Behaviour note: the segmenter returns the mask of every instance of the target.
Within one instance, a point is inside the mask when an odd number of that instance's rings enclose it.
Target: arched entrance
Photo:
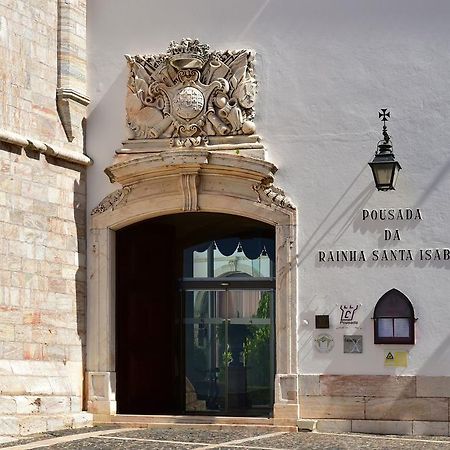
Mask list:
[[[218,220],[214,226],[200,220],[208,214],[217,218],[217,214],[239,217],[233,223],[258,223],[262,228],[274,230],[275,237],[274,256],[276,298],[273,303],[274,312],[275,346],[273,415],[275,419],[295,422],[298,416],[297,373],[296,251],[296,211],[286,200],[282,192],[272,186],[273,173],[277,170],[271,163],[253,158],[201,150],[175,150],[167,152],[139,155],[120,155],[118,162],[106,170],[111,180],[120,183],[123,187],[109,195],[92,212],[90,256],[91,260],[88,284],[87,351],[87,410],[100,415],[113,415],[117,413],[117,392],[116,374],[119,378],[116,346],[117,342],[116,275],[121,273],[123,264],[116,265],[116,245],[121,245],[118,236],[126,227],[152,219],[159,221],[171,221],[170,217],[182,216],[195,218],[197,234],[202,230],[205,241],[219,239],[213,232],[225,226],[225,222]],[[204,296],[217,291],[216,286],[184,286],[184,291],[202,290]],[[197,386],[189,380],[197,396],[213,407],[214,399],[203,398],[201,382],[197,380]],[[180,405],[181,395],[171,403],[181,411],[190,412],[185,403]],[[194,321],[202,318],[180,316],[185,325],[200,325]],[[231,399],[228,391],[227,409],[244,398],[238,395]],[[239,319],[243,317],[220,317],[210,316],[208,321]],[[228,341],[216,350],[227,358]],[[142,231],[138,241],[143,242],[148,234]],[[230,304],[231,288],[224,290]],[[215,294],[218,302],[223,301],[224,294]],[[185,397],[190,387],[187,382],[183,389]],[[225,401],[219,400],[218,405],[225,409]],[[153,242],[164,242],[154,236]],[[235,357],[240,358],[239,353],[235,347]],[[144,398],[146,393],[135,394]],[[251,315],[257,315],[250,309]],[[174,378],[177,371],[174,367]]]
[[[238,415],[268,416],[272,413],[274,369],[275,227],[247,218],[217,213],[187,213],[159,217],[126,227],[116,232],[116,351],[117,409],[120,414],[183,414]]]

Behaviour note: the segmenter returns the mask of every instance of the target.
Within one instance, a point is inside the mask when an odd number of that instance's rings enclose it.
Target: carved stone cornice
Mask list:
[[[72,100],[82,105],[83,106],[88,106],[90,102],[90,99],[86,96],[72,89],[68,88],[58,88],[57,91],[57,99],[66,100]]]
[[[117,191],[105,198],[93,212],[92,228],[100,228],[106,224],[114,229],[158,215],[200,211],[221,212],[228,210],[231,215],[234,209],[238,214],[244,203],[248,217],[258,217],[258,214],[267,214],[271,217],[279,217],[281,221],[287,216],[295,218],[296,213],[291,204],[272,184],[274,175],[277,169],[271,162],[245,156],[200,150],[181,149],[156,153],[116,155],[114,164],[105,170],[112,182],[116,182],[133,191]]]
[[[235,135],[237,136],[207,136],[192,138],[163,138],[151,140],[128,140],[123,143],[124,147],[116,151],[116,154],[158,153],[162,151],[190,149],[226,152],[233,152],[236,154],[247,154],[251,152],[251,156],[264,159],[264,154],[265,148],[259,135],[243,136]]]
[[[200,150],[194,151],[182,149],[163,152],[140,154],[118,154],[115,159],[116,163],[104,170],[112,182],[117,182],[123,185],[129,185],[153,178],[186,172],[188,167],[199,167],[200,171],[206,170],[221,173],[233,174],[239,177],[246,177],[255,184],[260,182],[263,178],[272,177],[277,169],[272,163],[259,159],[230,154]]]
[[[132,188],[128,186],[126,186],[113,192],[104,198],[91,212],[91,216],[103,213],[103,212],[116,209],[120,204],[125,201],[130,192],[131,192]]]
[[[54,158],[64,160],[78,165],[85,166],[92,165],[93,160],[83,153],[61,148],[55,148],[39,140],[20,135],[10,131],[0,129],[0,141],[9,143],[23,148],[32,150]]]

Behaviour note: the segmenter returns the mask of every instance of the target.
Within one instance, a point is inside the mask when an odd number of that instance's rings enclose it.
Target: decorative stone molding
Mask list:
[[[196,211],[199,209],[198,204],[198,187],[200,180],[198,173],[198,171],[191,173],[182,173],[180,179],[184,202],[183,205],[183,211],[187,212]]]
[[[108,210],[113,210],[119,206],[123,201],[125,201],[128,195],[131,191],[131,187],[126,186],[113,192],[107,196],[91,211],[91,215],[100,214]]]
[[[272,185],[274,179],[270,178],[266,178],[260,183],[252,186],[253,190],[257,193],[259,203],[263,202],[270,205],[270,203],[283,208],[296,209],[292,203],[285,194],[283,190]]]
[[[251,135],[255,130],[253,119],[255,114],[254,107],[257,85],[254,73],[254,53],[249,50],[210,51],[209,46],[198,41],[185,38],[178,43],[172,41],[166,53],[157,55],[126,55],[130,71],[126,103],[127,121],[131,134],[130,139],[180,138],[172,141],[173,146],[196,146],[202,144],[202,138],[208,136]]]
[[[170,141],[170,145],[173,147],[192,147],[207,146],[208,142],[208,138],[206,136],[202,137],[200,136],[196,136],[198,137],[178,138],[172,138]]]
[[[76,91],[72,89],[64,88],[58,88],[57,91],[57,97],[58,97],[65,100],[71,100],[84,106],[88,106],[90,102],[89,98]]]
[[[193,152],[187,149],[180,149],[167,152],[140,154],[121,154],[116,156],[115,164],[104,170],[112,182],[118,182],[124,186],[128,186],[142,181],[160,177],[167,174],[173,175],[177,173],[184,173],[188,170],[199,167],[201,171],[215,171],[219,174],[229,173],[239,177],[247,176],[249,180],[253,180],[253,184],[259,184],[263,178],[272,178],[277,169],[272,163],[259,159],[224,153],[197,150]],[[251,188],[249,194],[254,198]]]
[[[140,153],[120,153],[116,155],[114,164],[105,170],[112,182],[119,182],[125,189],[132,186],[124,202],[120,193],[104,200],[103,214],[92,214],[90,232],[94,243],[91,255],[92,271],[89,275],[90,296],[88,306],[87,359],[87,375],[91,380],[88,385],[88,410],[95,414],[115,415],[116,401],[111,393],[115,393],[115,268],[114,264],[115,246],[114,242],[115,231],[128,225],[156,217],[189,211],[216,212],[251,218],[274,226],[276,237],[276,288],[278,301],[275,306],[276,362],[274,421],[278,424],[296,424],[298,417],[297,347],[296,244],[296,213],[294,209],[255,201],[255,186],[262,185],[263,181],[272,180],[277,168],[271,163],[261,159],[200,149],[181,148],[176,150]],[[115,198],[121,202],[120,207],[116,207]]]
[[[88,408],[91,413],[98,414],[107,414],[116,415],[116,399],[114,389],[116,381],[115,372],[87,372],[87,390],[89,393]]]
[[[160,153],[164,151],[170,151],[187,149],[197,151],[206,150],[212,152],[229,153],[261,159],[265,158],[265,149],[260,137],[256,134],[249,136],[240,135],[226,136],[202,136],[187,138],[162,138],[150,140],[141,140],[135,139],[124,142],[124,147],[116,151],[116,155],[147,153]]]
[[[94,162],[86,155],[75,151],[51,147],[51,146],[39,140],[23,136],[16,133],[0,129],[0,141],[12,144],[26,149],[30,149],[48,156],[67,161],[78,165],[85,166],[91,165]]]
[[[68,140],[70,143],[74,140],[76,133],[74,127],[74,123],[81,118],[76,115],[74,104],[78,104],[85,108],[89,103],[89,99],[85,96],[71,89],[62,88],[58,88],[56,94],[57,109],[62,124]]]

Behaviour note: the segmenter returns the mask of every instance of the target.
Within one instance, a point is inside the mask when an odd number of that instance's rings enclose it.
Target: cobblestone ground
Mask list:
[[[118,449],[200,450],[204,449],[227,450],[289,450],[293,449],[310,450],[357,450],[361,449],[380,450],[395,449],[422,450],[450,450],[450,438],[446,437],[386,436],[354,434],[312,433],[305,432],[293,433],[263,431],[247,428],[226,429],[218,431],[210,431],[190,429],[123,429],[108,427],[97,427],[90,429],[49,433],[34,436],[14,443],[4,444],[0,446],[3,450],[8,449],[22,450],[33,449],[46,449],[63,450],[88,449],[93,450]]]

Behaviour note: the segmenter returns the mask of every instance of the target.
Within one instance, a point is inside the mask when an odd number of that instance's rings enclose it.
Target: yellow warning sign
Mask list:
[[[408,352],[404,351],[385,351],[385,367],[407,367],[408,363]]]

